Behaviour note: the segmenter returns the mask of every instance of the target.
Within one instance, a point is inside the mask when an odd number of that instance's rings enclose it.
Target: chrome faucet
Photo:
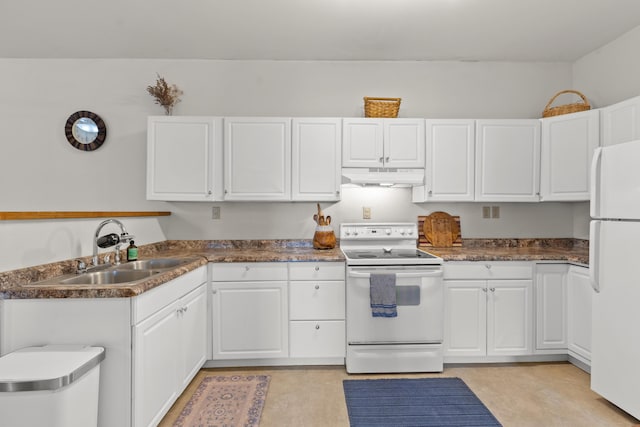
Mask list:
[[[115,264],[120,264],[120,256],[119,252],[121,244],[129,241],[135,238],[135,236],[129,234],[126,230],[124,226],[119,220],[113,219],[107,219],[99,224],[94,235],[93,246],[92,266],[99,266],[98,253],[98,244],[97,242],[101,231],[104,226],[110,223],[114,223],[118,225],[121,229],[121,233],[119,236],[119,242],[115,246],[116,250],[115,257]]]

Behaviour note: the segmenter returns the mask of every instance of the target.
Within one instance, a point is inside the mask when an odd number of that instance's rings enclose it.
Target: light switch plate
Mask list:
[[[221,215],[221,209],[219,206],[215,206],[213,207],[212,208],[212,218],[213,220],[217,220],[220,219]]]
[[[363,219],[371,219],[371,208],[369,207],[363,207]]]

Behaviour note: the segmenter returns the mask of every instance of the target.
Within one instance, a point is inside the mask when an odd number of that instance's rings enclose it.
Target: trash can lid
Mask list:
[[[47,346],[28,347],[10,353],[0,358],[0,392],[12,392],[46,390],[55,390],[70,384],[78,379],[95,367],[105,358],[105,349],[101,347],[74,345],[45,345]]]

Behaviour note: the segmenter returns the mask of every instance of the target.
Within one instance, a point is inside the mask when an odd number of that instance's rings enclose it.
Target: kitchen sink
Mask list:
[[[169,270],[192,262],[198,258],[190,257],[188,258],[157,258],[140,260],[116,265],[103,265],[91,268],[88,272],[55,277],[42,281],[23,285],[28,287],[33,286],[77,285],[128,285],[151,277]]]
[[[97,272],[83,273],[70,278],[58,280],[58,283],[65,285],[69,284],[88,285],[94,285],[117,284],[129,283],[148,278],[161,272],[152,270],[122,270],[116,268]]]
[[[134,261],[118,265],[113,268],[119,271],[129,271],[152,270],[174,268],[192,261],[194,259],[162,258],[155,259],[150,259]]]

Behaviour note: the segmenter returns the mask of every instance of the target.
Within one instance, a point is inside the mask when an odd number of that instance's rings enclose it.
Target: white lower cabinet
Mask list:
[[[134,426],[153,426],[157,425],[205,362],[207,353],[206,342],[207,289],[205,268],[202,266],[200,285],[195,289],[177,282],[175,292],[181,294],[185,289],[189,291],[156,311],[133,326],[133,394]],[[166,294],[169,289],[157,288],[143,294],[135,300],[134,318],[139,314],[143,316],[147,310],[145,306],[153,307],[159,305],[158,301],[166,301]],[[186,279],[186,275],[175,280],[181,281]]]
[[[587,267],[571,266],[568,272],[567,282],[568,300],[568,347],[569,355],[574,357],[586,364],[590,366],[591,353],[592,307],[593,291],[589,277],[589,271]]]
[[[445,362],[476,361],[478,357],[528,355],[532,353],[533,317],[533,285],[532,263],[504,262],[452,262],[445,264],[444,272],[445,302],[445,329],[444,348]]]
[[[568,264],[546,264],[538,263],[536,267],[535,291],[536,295],[536,352],[545,354],[554,353],[567,353],[567,278]]]
[[[204,362],[206,355],[206,267],[203,266],[133,298],[53,298],[0,300],[0,354],[3,355],[23,347],[56,344],[98,345],[106,348],[106,356],[100,367],[98,427],[137,427],[157,424]]]
[[[290,352],[289,356],[293,359],[311,359],[334,358],[333,363],[338,364],[343,364],[345,355],[345,263],[314,262],[300,262],[289,264],[290,283],[289,288],[289,312]],[[324,361],[328,364],[332,361]]]
[[[289,353],[288,334],[287,263],[245,263],[211,264],[212,296],[212,360],[287,358]]]

